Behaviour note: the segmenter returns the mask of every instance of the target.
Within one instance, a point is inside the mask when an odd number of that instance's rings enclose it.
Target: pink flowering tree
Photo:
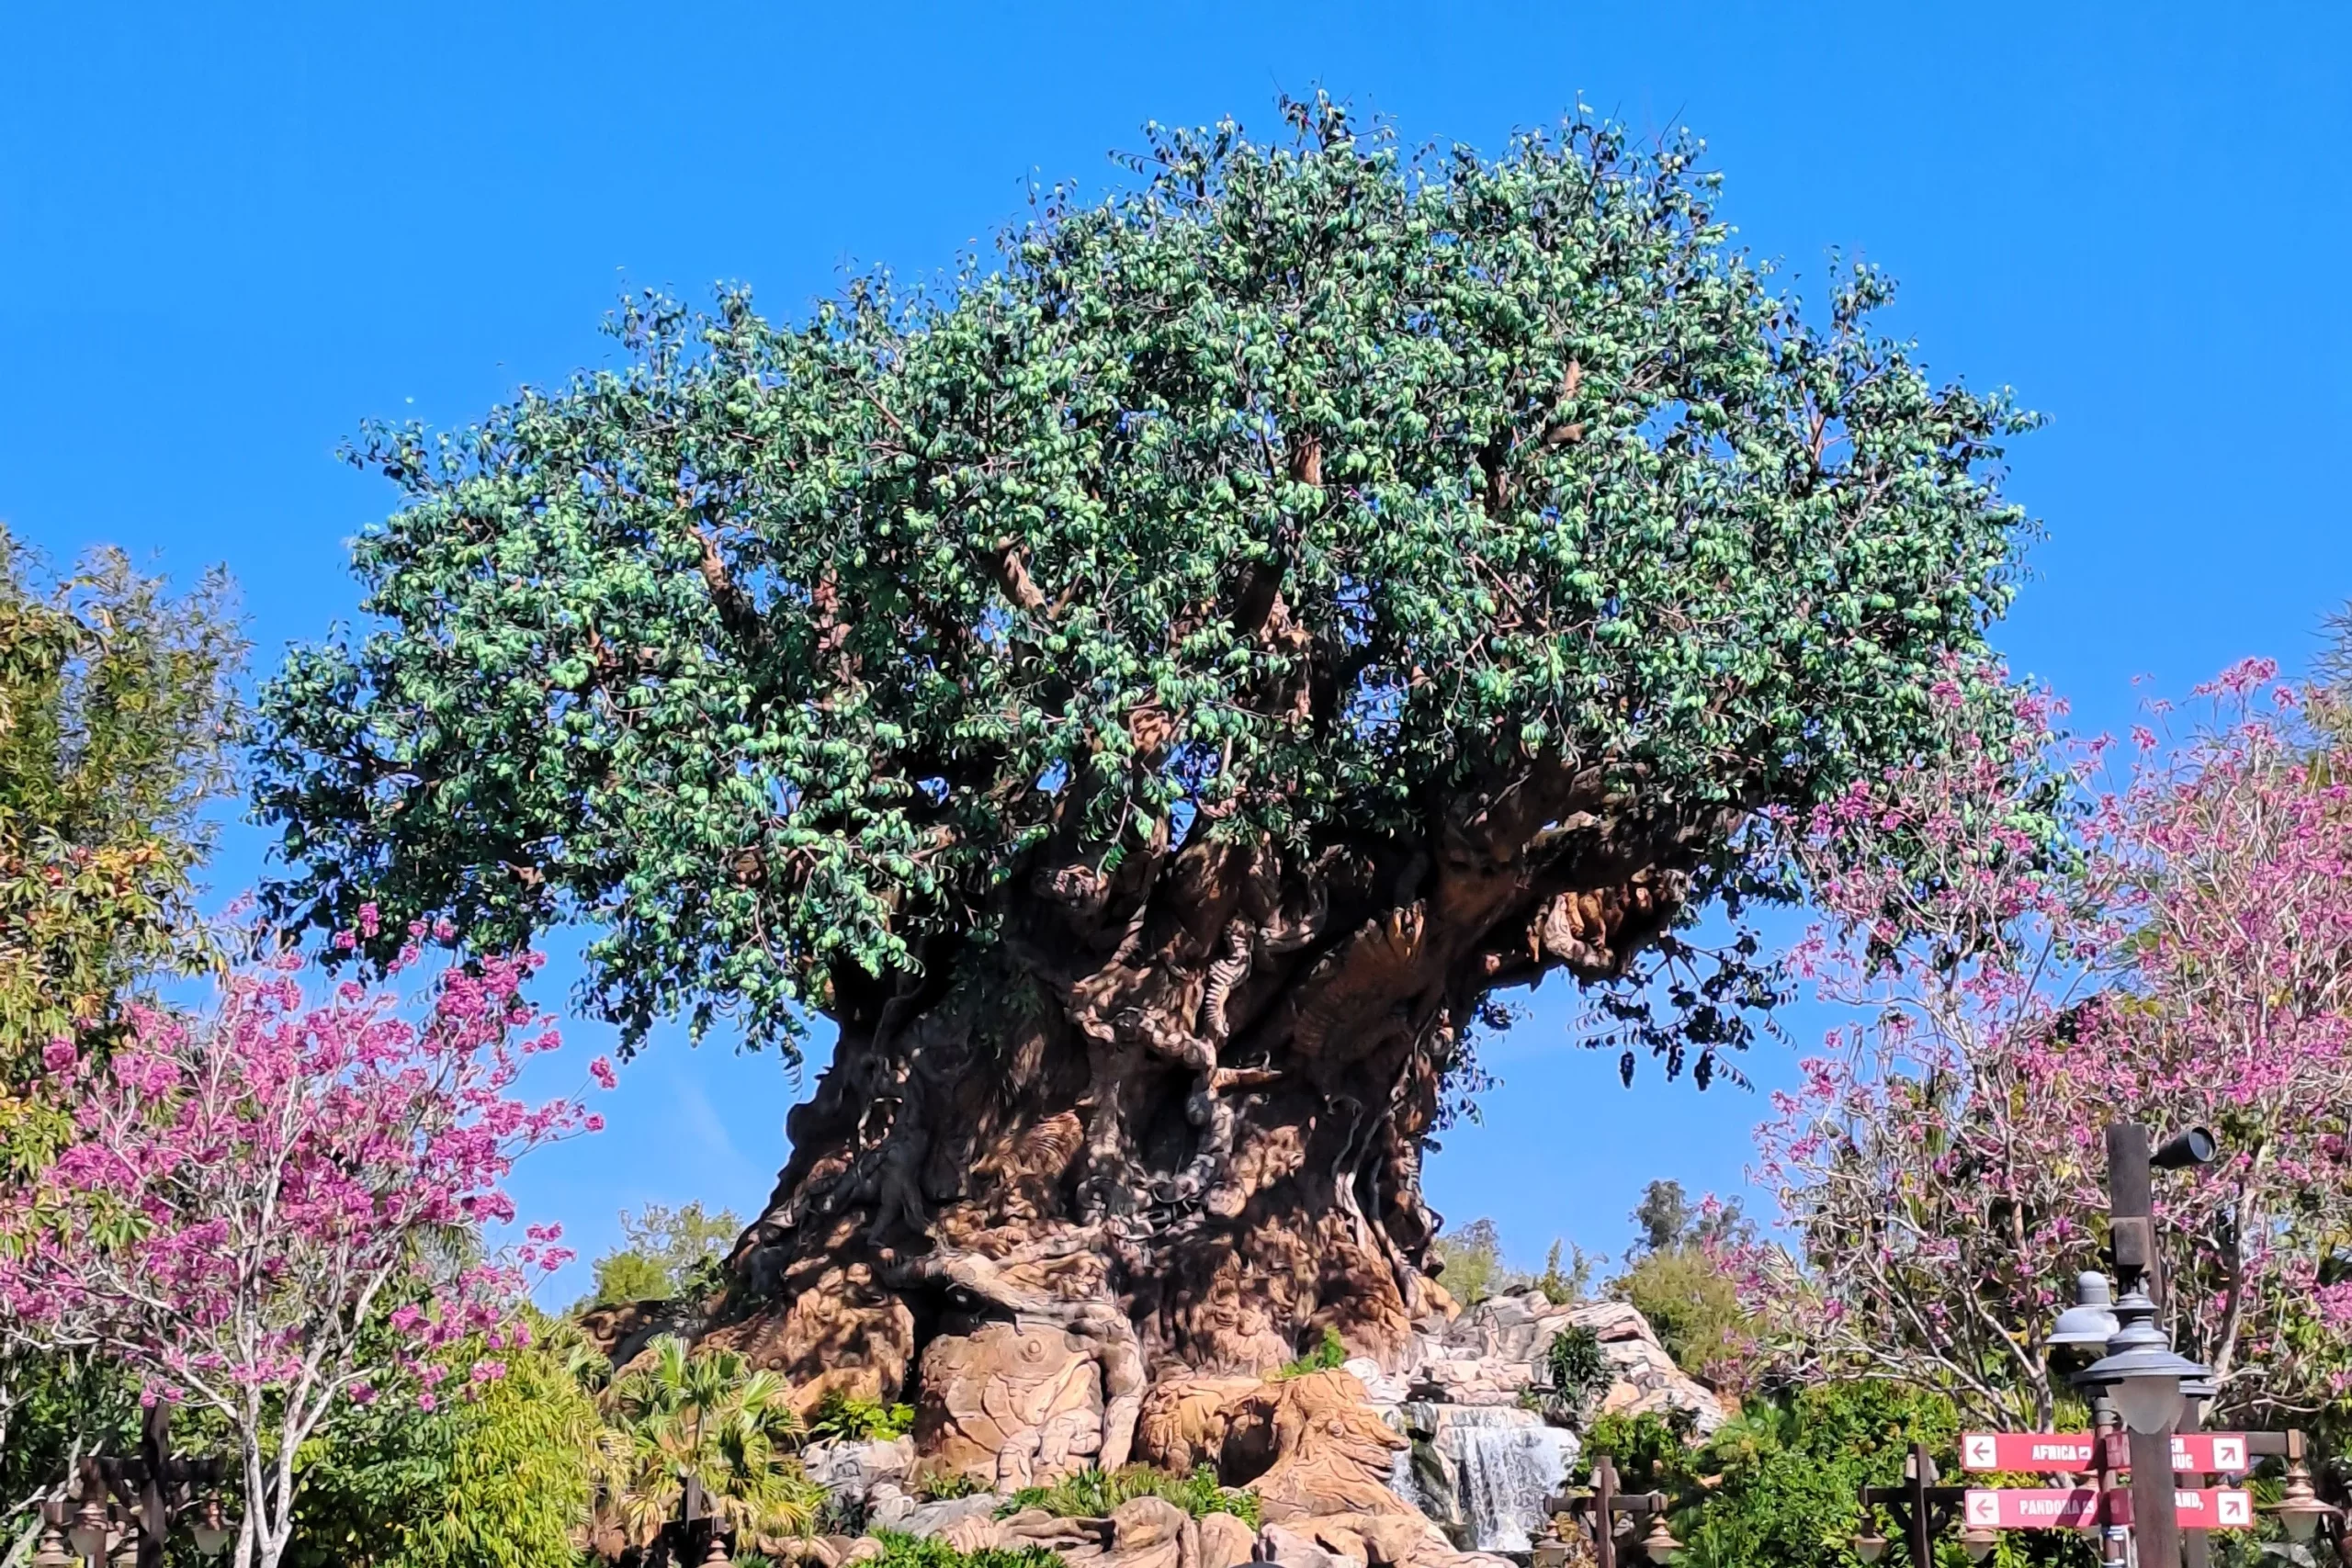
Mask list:
[[[2059,740],[2054,705],[2041,694],[2007,690],[1999,723],[1984,723],[1986,686],[1954,681],[1938,694],[1952,741],[1939,756],[1861,784],[1807,822],[1802,858],[1825,919],[1796,955],[1822,998],[1853,1011],[1759,1131],[1760,1178],[1777,1191],[1793,1248],[1749,1257],[1750,1292],[1800,1362],[1940,1389],[1985,1422],[2046,1424],[2065,1387],[2049,1365],[2045,1335],[2077,1271],[2101,1266],[2105,1124],[2134,1119],[2163,1132],[2204,1123],[2222,1139],[2217,1165],[2159,1181],[2167,1317],[2178,1346],[2217,1370],[2222,1414],[2245,1420],[2316,1408],[2346,1392],[2352,1286],[2338,1282],[2352,1235],[2352,749],[2300,721],[2298,700],[2257,660],[2201,689],[2206,721],[2175,747],[2141,729],[2126,760]]]
[[[516,1157],[535,1145],[601,1125],[574,1098],[531,1105],[512,1094],[525,1057],[558,1043],[549,1021],[520,1001],[520,985],[537,959],[489,959],[443,975],[416,1022],[389,995],[347,981],[310,995],[290,955],[270,968],[231,977],[204,1018],[143,1009],[105,1062],[83,1062],[64,1040],[47,1051],[52,1085],[71,1100],[78,1134],[0,1224],[0,1332],[45,1349],[83,1346],[119,1359],[142,1380],[146,1394],[218,1411],[235,1433],[244,1503],[235,1562],[274,1568],[287,1544],[298,1481],[294,1455],[341,1403],[403,1396],[427,1406],[450,1396],[450,1347],[476,1334],[488,1353],[456,1376],[476,1385],[503,1374],[497,1354],[526,1333],[515,1312],[529,1275],[566,1261],[552,1228],[535,1227],[511,1253],[481,1262],[480,1226],[514,1217],[503,1185]]]

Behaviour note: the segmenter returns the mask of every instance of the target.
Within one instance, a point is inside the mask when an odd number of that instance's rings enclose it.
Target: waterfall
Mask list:
[[[1510,1406],[1478,1406],[1411,1402],[1398,1407],[1397,1422],[1406,1431],[1430,1433],[1424,1456],[1422,1442],[1395,1457],[1392,1487],[1455,1536],[1463,1550],[1505,1553],[1526,1553],[1544,1517],[1546,1501],[1561,1488],[1580,1445],[1568,1431],[1547,1426],[1534,1413]]]

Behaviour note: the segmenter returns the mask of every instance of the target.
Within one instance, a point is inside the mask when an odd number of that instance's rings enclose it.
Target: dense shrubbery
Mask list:
[[[576,1560],[572,1533],[588,1511],[590,1448],[598,1426],[597,1412],[569,1364],[574,1342],[560,1334],[503,1356],[503,1375],[484,1385],[479,1398],[450,1401],[429,1412],[403,1400],[352,1407],[302,1453],[303,1483],[286,1562],[294,1568],[470,1568],[476,1564],[555,1565]]]
[[[857,1397],[836,1390],[826,1393],[811,1413],[807,1425],[808,1441],[892,1439],[905,1435],[911,1427],[913,1417],[912,1406]]]
[[[986,1548],[971,1552],[960,1552],[938,1537],[917,1539],[898,1532],[876,1532],[884,1549],[881,1556],[871,1561],[871,1568],[1064,1568],[1060,1557],[1049,1549],[1041,1547]]]
[[[1541,1371],[1548,1392],[1529,1391],[1523,1401],[1544,1413],[1554,1423],[1581,1427],[1590,1415],[1594,1402],[1606,1391],[1612,1380],[1612,1371],[1593,1329],[1581,1325],[1574,1325],[1553,1336],[1544,1354]]]
[[[1340,1368],[1348,1358],[1344,1342],[1335,1328],[1328,1325],[1323,1328],[1317,1348],[1299,1358],[1283,1365],[1276,1375],[1283,1380]]]
[[[1479,1217],[1454,1232],[1436,1236],[1431,1245],[1432,1258],[1442,1266],[1442,1286],[1464,1307],[1496,1295],[1539,1289],[1553,1304],[1566,1304],[1587,1296],[1595,1261],[1581,1249],[1555,1238],[1550,1246],[1542,1272],[1531,1274],[1513,1269],[1504,1259],[1498,1230],[1492,1219]]]
[[[1589,1484],[1592,1457],[1611,1454],[1626,1491],[1660,1490],[1678,1499],[1671,1526],[1686,1545],[1683,1568],[1850,1568],[1855,1560],[1848,1543],[1859,1525],[1858,1487],[1898,1483],[1909,1444],[1924,1440],[1949,1467],[1959,1427],[1951,1402],[1877,1382],[1820,1383],[1772,1400],[1759,1400],[1699,1448],[1686,1444],[1687,1427],[1652,1416],[1602,1416],[1590,1432],[1577,1482]]]
[[[1260,1522],[1260,1501],[1255,1494],[1219,1486],[1215,1472],[1204,1466],[1180,1476],[1141,1463],[1108,1472],[1094,1469],[1083,1470],[1049,1486],[1026,1488],[1015,1493],[999,1512],[1007,1515],[1035,1507],[1063,1517],[1102,1517],[1136,1497],[1156,1496],[1177,1506],[1196,1518],[1215,1512],[1234,1515],[1254,1527]]]

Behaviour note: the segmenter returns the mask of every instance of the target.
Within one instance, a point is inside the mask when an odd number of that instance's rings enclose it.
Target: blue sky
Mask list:
[[[396,6],[10,3],[0,56],[0,518],[56,556],[110,541],[177,575],[224,561],[241,580],[260,668],[353,607],[343,542],[390,502],[386,488],[336,464],[334,447],[368,415],[465,423],[523,381],[548,381],[607,354],[595,326],[622,288],[745,280],[783,316],[872,263],[927,273],[1015,213],[1031,174],[1102,183],[1144,119],[1274,124],[1274,96],[1323,87],[1394,118],[1407,137],[1486,147],[1584,100],[1647,131],[1688,124],[1708,139],[1743,240],[1812,287],[1832,245],[1885,265],[1905,284],[1894,318],[1939,373],[2012,387],[2052,423],[2016,448],[2011,488],[2050,529],[2003,645],[2099,728],[2129,721],[2140,674],[2174,692],[2249,651],[2300,663],[2352,586],[2346,496],[2352,9],[2339,5],[1637,5],[829,6],[415,3]],[[1485,1213],[1531,1261],[1555,1234],[1613,1252],[1647,1179],[1736,1191],[1758,1103],[1734,1090],[1616,1084],[1611,1063],[1574,1047],[1572,999],[1555,984],[1488,1061],[1506,1084],[1431,1163],[1430,1194],[1456,1222]],[[627,1070],[604,1135],[534,1157],[517,1195],[594,1251],[620,1206],[696,1198],[749,1209],[770,1185],[795,1085],[774,1062],[670,1038]],[[254,875],[260,840],[232,828],[217,876],[226,890]],[[551,1082],[574,1081],[601,1032],[580,1026]],[[1780,1053],[1758,1053],[1761,1083],[1785,1076]]]

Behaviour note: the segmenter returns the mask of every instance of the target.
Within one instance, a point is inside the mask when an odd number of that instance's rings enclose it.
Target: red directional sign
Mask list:
[[[2097,1467],[2097,1438],[2092,1434],[1973,1432],[1962,1435],[1960,1446],[1962,1470],[1973,1472],[2084,1473]],[[2178,1434],[2172,1438],[2173,1469],[2177,1472],[2239,1474],[2250,1468],[2248,1443],[2245,1433]],[[2114,1468],[2124,1468],[2128,1463],[2120,1453],[2109,1461]]]
[[[2212,1488],[2176,1492],[2176,1506],[2181,1527],[2187,1529],[2249,1529],[2255,1524],[2252,1494],[2245,1489]]]
[[[1961,1439],[1962,1468],[1973,1472],[2084,1472],[2096,1466],[2097,1438],[2088,1434],[2015,1433],[1965,1433]]]
[[[2129,1492],[2120,1490],[2103,1495],[2095,1487],[1969,1489],[1964,1496],[1964,1522],[1971,1527],[1996,1529],[2082,1529],[2106,1520],[2118,1525],[2130,1523]],[[2179,1527],[2186,1529],[2249,1529],[2254,1525],[2253,1495],[2243,1488],[2177,1489],[2175,1498]]]
[[[2240,1474],[2250,1469],[2247,1438],[2244,1433],[2200,1433],[2175,1435],[2172,1439],[2173,1468],[2177,1472]]]
[[[2076,1529],[2099,1522],[2101,1493],[2096,1488],[2060,1488],[1969,1489],[1964,1497],[1964,1522],[1968,1527],[1996,1529]]]

